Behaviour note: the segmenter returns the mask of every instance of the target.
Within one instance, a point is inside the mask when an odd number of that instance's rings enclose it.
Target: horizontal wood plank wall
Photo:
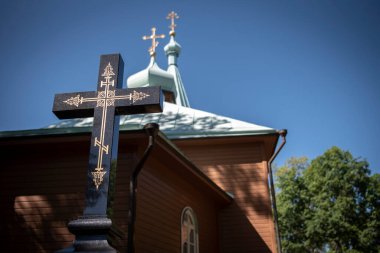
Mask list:
[[[72,219],[81,215],[83,208],[83,200],[88,157],[87,150],[90,142],[74,142],[60,145],[47,143],[43,144],[36,142],[23,145],[0,147],[3,164],[1,168],[0,187],[0,206],[1,228],[0,235],[2,239],[2,252],[51,252],[69,246],[74,238],[67,228],[67,223]]]
[[[0,236],[2,240],[2,252],[52,252],[70,246],[74,240],[74,236],[67,229],[68,222],[81,216],[83,211],[90,140],[88,139],[66,143],[58,140],[42,144],[38,142],[26,144],[0,146],[3,164],[1,168],[0,187]],[[129,181],[129,172],[134,160],[133,147],[123,147],[120,151],[118,166],[116,173],[116,190],[114,196],[114,206],[110,212],[113,222],[118,230],[123,231],[122,235],[124,240],[120,246],[122,251],[126,248]]]
[[[185,145],[182,141],[180,147],[189,158],[202,169],[204,173],[210,177],[213,181],[226,191],[234,194],[234,203],[222,211],[220,215],[221,241],[221,252],[225,253],[236,252],[242,253],[249,252],[255,253],[276,252],[274,227],[270,202],[270,198],[267,177],[267,161],[264,161],[263,144],[258,142],[253,144],[220,144]]]
[[[136,147],[131,146],[127,146],[122,141],[120,144],[118,158],[116,174],[116,185],[114,195],[114,200],[112,206],[112,211],[108,210],[109,217],[112,219],[113,226],[119,231],[121,232],[121,240],[117,245],[113,245],[121,252],[126,252],[127,247],[128,225],[129,199],[129,183],[132,170],[137,162],[138,158],[136,154]]]
[[[261,146],[227,145],[182,148],[205,173],[224,189],[234,194],[236,204],[224,209],[220,216],[221,232],[218,239],[217,220],[217,208],[208,196],[204,194],[204,189],[197,189],[186,177],[174,172],[177,168],[163,165],[160,156],[156,160],[149,158],[147,167],[143,170],[139,180],[137,228],[136,233],[136,252],[180,252],[180,222],[182,209],[187,206],[192,207],[198,217],[199,229],[200,252],[212,253],[217,252],[269,252],[273,244],[270,239],[271,235],[271,217],[266,179],[266,162],[262,161]],[[88,138],[68,142],[56,140],[41,143],[38,141],[15,145],[0,145],[3,163],[0,180],[0,235],[3,239],[3,252],[52,252],[70,245],[75,237],[65,227],[69,221],[82,215],[87,171],[88,153],[90,142]],[[130,147],[121,147],[119,154],[118,167],[116,173],[116,188],[113,207],[111,211],[112,219],[117,228],[124,232],[124,239],[126,239],[129,183],[130,170],[138,158]],[[217,247],[219,238],[222,244],[221,249]]]
[[[149,165],[140,173],[137,204],[136,237],[136,252],[141,253],[157,252],[174,253],[181,253],[180,232],[180,227],[182,210],[188,205],[193,209],[197,216],[199,227],[199,238],[200,252],[209,253],[219,253],[218,242],[217,215],[217,208],[212,199],[208,198],[202,189],[198,189],[191,184],[191,179],[187,178],[176,172],[177,168],[173,167],[163,166],[161,162],[156,159],[149,158]]]

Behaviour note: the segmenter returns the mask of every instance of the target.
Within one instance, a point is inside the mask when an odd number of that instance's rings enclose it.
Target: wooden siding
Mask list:
[[[4,252],[51,252],[67,246],[73,241],[74,237],[68,230],[66,226],[68,221],[81,215],[83,208],[83,201],[88,155],[82,151],[88,149],[88,142],[70,142],[64,145],[54,145],[50,143],[42,143],[38,144],[27,141],[21,145],[9,145],[0,147],[1,152],[4,156],[2,160],[4,165],[1,169],[0,186],[0,206],[1,228],[0,235],[3,240],[2,245]]]
[[[3,159],[5,166],[1,168],[0,187],[0,235],[4,240],[2,245],[6,252],[52,252],[70,246],[75,237],[67,230],[67,223],[71,220],[75,219],[82,215],[84,203],[84,194],[88,162],[89,138],[80,139],[76,141],[66,141],[58,138],[53,144],[49,142],[38,144],[34,142],[15,145],[0,146],[1,153],[5,155]],[[113,223],[117,230],[122,231],[121,235],[123,240],[119,247],[126,248],[129,180],[129,168],[134,158],[133,152],[129,154],[123,153],[119,154],[118,167],[116,174],[116,190],[114,195],[113,208],[109,210],[112,216]],[[133,151],[133,147],[126,147],[120,152]]]
[[[135,147],[127,146],[123,145],[123,148],[119,149],[117,168],[115,177],[116,181],[112,206],[112,211],[108,210],[109,217],[112,219],[113,225],[120,232],[121,240],[114,246],[121,252],[126,252],[127,244],[128,222],[129,200],[129,182],[133,166],[135,165],[136,161],[136,156]]]
[[[137,203],[136,252],[180,252],[180,221],[183,208],[189,206],[196,212],[199,225],[200,253],[259,252],[275,252],[274,231],[268,191],[266,160],[261,142],[251,143],[202,143],[195,145],[183,141],[180,147],[203,172],[222,188],[235,196],[235,202],[221,211],[207,190],[207,185],[200,183],[184,168],[182,163],[163,150],[153,152],[140,176]],[[88,158],[89,136],[63,136],[0,142],[3,165],[1,169],[0,190],[0,235],[3,239],[3,252],[51,252],[69,246],[75,237],[65,227],[69,221],[82,215]],[[130,142],[121,138],[118,164],[115,178],[116,188],[111,213],[114,226],[122,233],[122,243],[119,248],[122,252],[126,247],[129,179],[131,170],[146,144],[139,142],[126,146]]]
[[[75,237],[67,230],[67,224],[70,220],[75,219],[82,214],[83,208],[88,158],[89,136],[65,137],[48,137],[40,139],[27,139],[0,143],[0,152],[4,155],[0,181],[0,235],[3,239],[3,252],[52,252],[71,245]],[[180,252],[180,226],[181,214],[184,207],[188,206],[192,207],[197,216],[199,224],[199,232],[200,252],[215,253],[219,252],[218,240],[217,213],[219,208],[204,188],[200,188],[199,183],[193,183],[186,170],[177,159],[171,160],[171,155],[153,152],[139,178],[139,184],[137,202],[137,227],[135,236],[136,246],[136,252],[146,253],[151,252]],[[130,146],[125,144],[126,140],[121,140],[119,147],[119,156],[115,178],[116,190],[113,196],[113,208],[109,210],[112,217],[113,224],[117,230],[122,232],[122,240],[118,248],[122,253],[126,249],[129,202],[128,194],[129,188],[129,181],[131,170],[141,155],[141,147],[145,148],[146,144],[142,142],[137,156],[137,146]]]
[[[180,229],[181,215],[183,210],[186,206],[190,206],[194,211],[197,216],[199,227],[199,238],[200,252],[213,253],[219,252],[218,241],[217,212],[217,208],[213,201],[205,195],[203,190],[196,187],[192,184],[191,179],[187,178],[176,172],[177,168],[164,166],[161,162],[156,159],[152,159],[149,163],[147,168],[142,171],[139,181],[139,186],[137,203],[136,240],[136,252],[147,253],[152,252],[179,253],[181,248],[180,239]]]
[[[234,203],[221,211],[219,218],[220,226],[221,252],[225,253],[236,252],[242,253],[249,252],[255,253],[276,252],[276,247],[274,225],[272,215],[267,177],[267,162],[264,155],[264,146],[262,142],[250,143],[232,143],[224,144],[219,140],[217,144],[210,142],[187,143],[182,141],[178,145],[190,159],[202,169],[204,173],[210,177],[213,181],[226,191],[234,195]]]

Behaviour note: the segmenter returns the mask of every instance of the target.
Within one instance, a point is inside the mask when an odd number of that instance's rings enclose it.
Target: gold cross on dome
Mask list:
[[[152,45],[149,49],[150,54],[151,56],[155,56],[155,48],[158,46],[159,42],[155,40],[158,38],[165,38],[165,36],[164,34],[156,35],[156,28],[154,27],[151,29],[152,33],[150,36],[143,36],[143,40],[146,40],[151,39],[152,41]]]
[[[175,30],[176,24],[174,23],[174,19],[178,19],[180,17],[173,11],[171,11],[166,18],[167,19],[171,19],[171,25],[168,27],[172,29],[171,30],[169,34],[172,36],[176,35],[175,34]]]

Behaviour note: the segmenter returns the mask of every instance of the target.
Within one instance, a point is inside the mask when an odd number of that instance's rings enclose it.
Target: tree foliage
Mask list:
[[[380,174],[375,174],[371,176],[368,163],[362,159],[355,159],[351,154],[336,147],[333,147],[309,163],[307,158],[290,158],[283,167],[279,168],[276,174],[278,191],[277,198],[277,205],[280,231],[282,240],[283,252],[295,253],[304,252],[357,253],[361,252],[365,253],[380,252]]]

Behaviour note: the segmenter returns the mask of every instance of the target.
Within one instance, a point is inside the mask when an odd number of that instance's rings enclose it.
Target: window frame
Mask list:
[[[182,210],[180,228],[181,253],[192,253],[190,250],[191,245],[195,246],[194,247],[194,251],[193,253],[199,253],[199,240],[198,236],[199,230],[197,218],[195,213],[191,207],[187,206]],[[192,230],[194,233],[194,242],[191,242],[191,237],[189,236],[184,235],[184,234],[185,229],[188,235],[190,235]],[[188,217],[193,221],[189,223],[194,223],[190,225],[187,221]],[[186,251],[184,250],[184,246],[185,242],[187,244]]]

